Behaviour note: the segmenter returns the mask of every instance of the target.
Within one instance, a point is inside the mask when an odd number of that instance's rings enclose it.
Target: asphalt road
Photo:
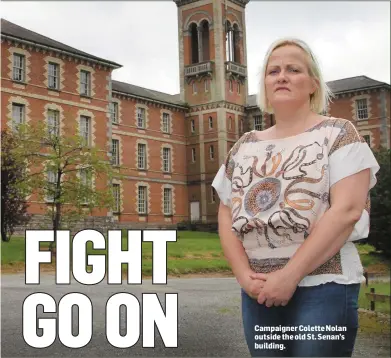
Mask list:
[[[37,286],[25,286],[23,274],[2,275],[1,312],[1,357],[94,357],[98,356],[111,357],[151,356],[196,357],[214,356],[227,357],[249,357],[242,330],[240,310],[240,294],[239,287],[233,278],[168,278],[168,285],[152,285],[151,280],[144,281],[142,285],[108,285],[104,282],[93,286],[84,286],[74,282],[67,286],[56,286],[54,274],[41,274],[41,284]],[[164,309],[164,293],[178,293],[178,348],[165,348],[159,332],[155,329],[155,348],[142,348],[142,336],[137,344],[129,348],[119,349],[112,346],[107,340],[105,330],[105,311],[106,303],[110,296],[121,291],[131,293],[141,300],[142,293],[157,293]],[[24,299],[33,292],[44,292],[49,294],[57,301],[69,292],[79,292],[85,294],[91,299],[93,306],[93,338],[85,348],[71,349],[66,347],[57,339],[50,347],[40,349],[32,348],[25,343],[22,334],[22,308]],[[358,336],[354,356],[374,357],[389,356],[390,343],[385,341],[384,337]],[[46,313],[43,317],[57,317]]]

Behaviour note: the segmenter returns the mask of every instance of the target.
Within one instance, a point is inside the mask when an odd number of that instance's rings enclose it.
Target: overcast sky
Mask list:
[[[168,1],[88,2],[5,2],[1,1],[1,17],[29,29],[86,52],[122,64],[123,68],[114,71],[113,79],[172,94],[179,93],[179,76],[177,8],[173,1]],[[276,38],[288,36],[298,37],[307,42],[313,49],[320,62],[326,81],[361,75],[365,75],[374,79],[390,83],[390,2],[363,1],[339,2],[269,2],[251,0],[246,9],[247,53],[250,95],[257,92],[258,75],[263,58],[268,47]]]

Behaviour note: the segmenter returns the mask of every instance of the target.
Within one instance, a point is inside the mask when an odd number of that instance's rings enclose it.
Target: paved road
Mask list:
[[[83,357],[102,356],[106,357],[153,356],[174,356],[178,357],[189,356],[197,357],[214,356],[226,357],[230,356],[241,357],[249,356],[242,332],[239,289],[235,280],[231,278],[191,278],[169,279],[167,285],[153,285],[150,280],[144,282],[142,286],[133,285],[111,286],[103,283],[93,286],[84,286],[74,282],[69,286],[54,286],[54,274],[41,274],[41,284],[37,286],[24,286],[24,275],[2,275],[2,302],[1,306],[2,316],[2,357]],[[105,330],[105,306],[109,296],[119,292],[130,292],[140,299],[143,293],[157,293],[164,307],[164,293],[174,292],[179,294],[179,327],[178,348],[165,348],[158,331],[155,340],[156,348],[142,348],[142,338],[135,346],[125,349],[118,349],[111,346],[106,339]],[[87,347],[79,349],[70,349],[64,346],[57,340],[50,348],[40,349],[35,349],[28,346],[23,340],[21,310],[24,299],[33,292],[43,292],[50,293],[57,301],[66,294],[72,292],[78,292],[83,293],[90,297],[94,308],[93,323],[93,337]],[[389,355],[390,342],[381,337],[375,337],[359,336],[354,356],[376,357]]]

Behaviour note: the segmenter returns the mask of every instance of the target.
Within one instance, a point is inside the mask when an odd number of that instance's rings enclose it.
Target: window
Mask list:
[[[48,87],[52,89],[59,89],[59,66],[58,64],[49,62],[48,67]]]
[[[82,138],[84,142],[84,145],[90,145],[90,136],[91,120],[89,117],[85,116],[81,116],[80,119],[80,135]]]
[[[191,132],[194,133],[195,131],[195,121],[193,120],[191,120]]]
[[[112,123],[117,124],[118,124],[118,103],[114,102],[112,102],[111,105],[111,115]]]
[[[172,190],[169,188],[164,188],[164,199],[163,197],[164,203],[164,214],[167,215],[171,215],[172,213]]]
[[[50,170],[48,170],[47,173],[47,185],[46,200],[49,201],[53,202],[55,199],[56,190],[57,180],[57,176],[55,172]]]
[[[138,189],[138,212],[141,214],[146,214],[147,212],[147,187],[145,186],[139,186]]]
[[[145,108],[138,107],[137,110],[137,126],[140,128],[145,128]]]
[[[259,116],[254,116],[254,129],[258,131],[261,131],[262,129],[262,121],[261,116],[257,115]]]
[[[48,135],[51,136],[59,136],[60,132],[59,131],[59,111],[55,110],[48,110]]]
[[[146,144],[139,143],[138,146],[138,168],[141,169],[146,169]]]
[[[112,139],[112,164],[115,165],[119,165],[120,160],[119,159],[119,140],[115,139]]]
[[[91,76],[90,72],[83,70],[81,70],[80,73],[80,94],[86,96],[90,96],[90,90],[91,80],[90,76]]]
[[[193,94],[196,94],[197,92],[197,86],[195,80],[192,85]]]
[[[163,132],[168,133],[170,133],[170,117],[168,113],[163,113]]]
[[[213,127],[213,118],[211,117],[208,118],[209,124],[209,129],[212,129]]]
[[[192,162],[195,162],[196,160],[196,152],[195,148],[192,148]]]
[[[209,148],[209,153],[210,159],[214,159],[214,147],[212,144]]]
[[[120,211],[120,185],[118,184],[113,184],[113,191],[114,205],[113,212],[115,213],[119,213]]]
[[[367,143],[369,147],[371,146],[370,139],[370,135],[364,135],[363,137],[364,139]]]
[[[204,80],[204,84],[205,88],[204,86],[205,92],[207,92],[209,91],[209,80],[207,79]]]
[[[79,170],[80,180],[81,186],[85,188],[86,189],[90,189],[91,191],[92,183],[91,172],[89,169],[83,168]],[[82,194],[84,197],[82,201],[83,204],[87,204],[88,202],[89,191],[82,191]]]
[[[232,130],[232,117],[230,116],[228,121],[229,123],[228,122],[229,130]]]
[[[166,172],[170,172],[171,168],[171,149],[169,148],[163,148],[163,171]]]
[[[240,133],[243,133],[244,126],[243,119],[240,119]]]
[[[230,92],[233,92],[233,82],[231,79],[229,82],[229,88]]]
[[[211,187],[211,202],[214,203],[215,203],[216,199],[216,193],[214,187]]]
[[[24,82],[25,78],[25,56],[20,54],[15,53],[13,56],[13,80],[15,81]]]
[[[366,100],[365,98],[363,99],[356,100],[357,119],[361,120],[364,119],[368,119],[367,98]]]
[[[17,130],[19,126],[19,125],[24,123],[25,107],[23,104],[19,104],[13,103],[12,106],[12,126],[13,130]]]
[[[237,93],[240,94],[240,82],[237,82]]]

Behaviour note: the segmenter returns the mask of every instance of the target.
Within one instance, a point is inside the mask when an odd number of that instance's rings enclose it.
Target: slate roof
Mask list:
[[[357,76],[355,77],[346,78],[327,82],[327,84],[333,93],[338,93],[370,88],[373,87],[381,87],[383,86],[390,87],[390,85],[384,82],[377,81],[366,76]]]
[[[79,50],[67,45],[22,27],[2,18],[1,21],[1,34],[7,35],[23,40],[46,46],[52,47],[56,49],[66,51],[73,54],[83,56],[88,58],[94,60],[101,62],[112,67],[119,68],[123,66],[116,63],[90,54]]]
[[[390,88],[390,84],[372,79],[366,76],[362,75],[363,76],[358,76],[336,80],[327,82],[327,84],[331,90],[335,94],[370,88],[382,87],[384,86]],[[257,106],[256,100],[256,94],[248,95],[248,101],[247,106],[250,107]]]
[[[114,80],[112,82],[112,90],[115,91],[133,95],[158,101],[167,103],[181,106],[185,106],[185,103],[180,101],[178,94],[172,95],[165,93],[130,84]]]

